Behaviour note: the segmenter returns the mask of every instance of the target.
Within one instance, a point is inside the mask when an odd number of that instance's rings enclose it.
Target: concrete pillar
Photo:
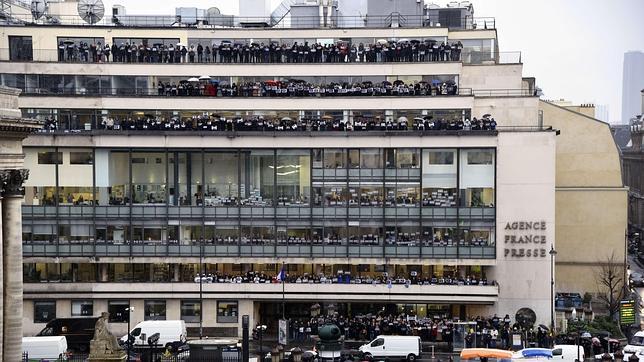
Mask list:
[[[22,357],[22,341],[23,331],[22,326],[23,304],[22,255],[22,225],[21,204],[24,191],[22,186],[28,175],[28,169],[2,171],[7,175],[4,188],[2,204],[2,222],[4,226],[2,230],[3,246],[3,301],[3,360],[10,361],[20,361]]]

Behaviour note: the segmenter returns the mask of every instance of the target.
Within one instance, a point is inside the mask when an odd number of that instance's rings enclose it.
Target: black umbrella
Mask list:
[[[418,40],[414,39],[409,42],[416,44],[420,43],[420,41]]]
[[[71,45],[69,44],[74,44],[75,42],[71,40],[66,40],[62,43],[66,44]]]
[[[543,324],[539,324],[539,327],[544,330],[547,331],[549,331],[549,328]]]

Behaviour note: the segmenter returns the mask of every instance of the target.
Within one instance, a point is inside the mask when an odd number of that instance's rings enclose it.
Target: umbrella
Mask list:
[[[182,43],[181,43],[177,43],[176,46],[178,47],[182,47],[186,45]]]
[[[408,121],[407,117],[402,116],[398,118],[398,122],[402,122],[407,123]]]
[[[219,82],[220,81],[216,79],[212,79],[211,78],[210,83],[214,84],[218,84]]]
[[[406,38],[402,38],[404,39],[399,39],[398,42],[409,42],[410,40]]]
[[[400,80],[397,80],[392,84],[397,85],[404,84],[404,81]]]
[[[539,324],[539,327],[544,330],[547,331],[549,331],[549,328],[543,324]]]
[[[293,120],[289,117],[284,117],[280,120],[285,121],[290,121]]]
[[[62,43],[67,44],[74,44],[74,41],[70,40],[66,40]]]
[[[376,42],[376,43],[381,44],[386,44],[389,42],[385,39],[378,39]]]
[[[590,338],[592,337],[590,333],[589,332],[585,332],[581,334],[581,338]]]
[[[326,115],[321,117],[323,119],[325,119],[329,120],[333,119],[333,117],[329,115]]]
[[[198,79],[201,80],[210,80],[211,78],[212,77],[205,75],[200,76]]]
[[[199,78],[193,77],[191,78],[190,78],[186,81],[191,82],[199,82]]]
[[[414,39],[409,42],[416,44],[420,43],[420,41],[416,39]]]

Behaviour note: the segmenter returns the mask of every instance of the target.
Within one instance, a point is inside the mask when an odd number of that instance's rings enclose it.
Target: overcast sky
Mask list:
[[[496,17],[500,51],[521,51],[524,65],[524,76],[534,76],[548,99],[564,98],[575,103],[592,103],[609,105],[611,122],[621,122],[621,100],[623,53],[630,50],[644,51],[644,0],[472,0],[476,17]],[[177,6],[207,8],[216,6],[225,14],[238,14],[239,0],[104,0],[107,10],[114,4],[125,5],[128,15],[143,14],[159,14],[174,15],[174,10]],[[281,0],[271,0],[275,8]],[[448,1],[442,0],[432,1],[443,5]]]

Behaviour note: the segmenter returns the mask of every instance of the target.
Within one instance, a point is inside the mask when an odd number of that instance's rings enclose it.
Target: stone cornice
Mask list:
[[[29,171],[28,169],[10,169],[8,170],[0,170],[0,185],[3,197],[22,197],[24,194],[24,190],[23,183],[28,179]]]

